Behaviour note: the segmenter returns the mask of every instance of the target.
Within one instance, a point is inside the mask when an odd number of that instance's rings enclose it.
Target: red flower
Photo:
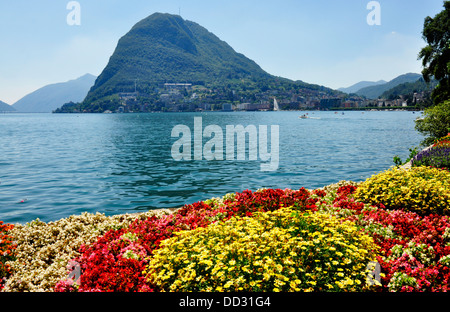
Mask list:
[[[8,235],[8,232],[13,229],[14,225],[10,224],[4,224],[3,221],[0,221],[0,290],[3,289],[3,281],[11,274],[10,267],[4,263],[8,261],[14,260],[14,251],[17,246],[12,242],[12,237]]]

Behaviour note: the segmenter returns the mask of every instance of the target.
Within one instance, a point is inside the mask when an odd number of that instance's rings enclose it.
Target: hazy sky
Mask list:
[[[67,8],[69,0],[0,0],[0,100],[12,104],[27,94],[45,85],[75,79],[87,73],[99,75],[107,63],[116,46],[118,40],[137,22],[155,12],[179,14],[184,18],[198,23],[231,45],[234,49],[255,61],[266,71],[275,75],[334,88],[346,87],[363,80],[390,80],[399,75],[410,72],[420,73],[422,66],[416,55],[425,44],[421,34],[425,16],[434,16],[443,10],[443,0],[379,0],[380,10],[380,25],[369,25],[366,18],[375,10],[366,8],[370,0],[278,0],[274,1],[258,0],[78,0],[80,7],[80,25],[69,25],[66,17],[74,11]]]

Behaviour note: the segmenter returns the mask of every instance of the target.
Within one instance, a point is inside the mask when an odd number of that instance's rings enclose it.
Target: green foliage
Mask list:
[[[394,100],[400,98],[400,96],[408,100],[408,104],[417,104],[413,102],[413,97],[414,93],[419,93],[424,92],[426,95],[428,100],[432,90],[437,86],[437,82],[434,78],[428,83],[422,78],[421,78],[415,82],[409,82],[403,83],[389,90],[384,92],[381,96],[381,98],[390,100]],[[423,104],[426,106],[430,106],[430,101],[427,101]]]
[[[407,163],[417,155],[419,151],[419,148],[417,147],[413,147],[415,148],[410,148],[409,151],[410,152],[409,156],[404,163],[398,155],[397,155],[393,157],[393,161],[396,166],[401,166]]]
[[[422,143],[424,146],[428,146],[434,143],[436,139],[446,136],[450,131],[450,101],[446,101],[442,103],[430,108],[425,109],[424,113],[425,117],[421,119],[416,120],[415,129],[427,136]]]
[[[401,166],[403,164],[400,157],[397,155],[395,157],[394,155],[393,161],[396,166]]]
[[[422,63],[424,68],[422,72],[425,81],[429,82],[432,76],[439,81],[439,84],[433,92],[432,96],[435,104],[450,99],[450,16],[450,1],[444,1],[444,10],[437,14],[434,18],[428,17],[425,19],[423,31],[423,39],[429,44],[421,50],[419,54],[419,58],[422,59]]]
[[[75,103],[72,101],[69,102],[64,104],[59,108],[58,108],[52,112],[56,113],[71,112],[79,112],[78,110],[80,103]]]

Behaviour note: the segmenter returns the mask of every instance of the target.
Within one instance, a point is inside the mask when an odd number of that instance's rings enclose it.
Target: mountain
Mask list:
[[[408,82],[400,84],[395,87],[384,92],[379,98],[390,100],[395,100],[401,98],[408,101],[410,103],[414,102],[414,98],[418,98],[420,102],[421,107],[427,107],[432,105],[431,95],[432,91],[438,84],[437,80],[433,79],[428,83],[424,81],[423,76],[414,82]]]
[[[61,83],[51,84],[43,87],[25,96],[12,105],[18,112],[51,112],[57,108],[61,107],[65,103],[71,101],[76,101],[78,102],[83,100],[87,94],[90,88],[94,84],[96,77],[90,74],[87,74],[76,79]]]
[[[0,112],[14,112],[15,110],[12,106],[4,102],[0,101]]]
[[[174,103],[182,105],[187,103],[191,106],[200,105],[201,101],[214,105],[249,98],[257,92],[275,89],[282,85],[284,90],[295,88],[302,88],[319,92],[333,93],[337,91],[320,86],[273,76],[266,72],[252,60],[237,52],[233,48],[203,27],[194,22],[186,20],[177,15],[155,13],[135,24],[119,41],[107,65],[97,79],[83,102],[78,105],[78,110],[89,112],[101,112],[107,110],[115,110],[124,103],[123,93],[128,93],[127,99],[133,98],[140,108],[146,107],[150,110],[161,110]],[[176,86],[192,86],[196,94],[187,94],[187,90],[182,90],[183,99],[175,96],[179,90],[164,90],[165,83],[172,83]],[[65,107],[74,107],[73,103]]]
[[[415,73],[409,73],[407,74],[401,75],[386,83],[378,85],[366,87],[361,89],[356,92],[357,95],[364,96],[370,99],[375,99],[382,95],[386,91],[395,87],[403,83],[410,82],[415,82],[423,76]]]
[[[362,81],[355,84],[351,86],[344,88],[345,87],[337,89],[340,91],[348,94],[355,93],[361,89],[367,87],[379,85],[387,83],[387,82],[383,80],[380,80],[376,82],[368,81]]]

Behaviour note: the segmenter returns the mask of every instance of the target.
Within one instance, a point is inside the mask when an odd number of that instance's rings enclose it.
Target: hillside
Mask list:
[[[383,80],[380,80],[376,82],[370,81],[362,81],[357,83],[353,85],[352,86],[339,88],[338,91],[344,92],[348,94],[356,93],[358,91],[363,88],[368,87],[379,85],[387,83],[387,82]]]
[[[381,98],[387,99],[391,100],[396,99],[400,96],[409,95],[415,93],[427,92],[430,93],[435,88],[438,83],[439,82],[433,79],[430,83],[426,83],[423,78],[421,78],[414,82],[408,82],[400,84],[395,87],[384,92],[381,96]]]
[[[0,101],[0,112],[14,112],[15,110],[12,106],[7,104],[7,103]]]
[[[60,107],[65,103],[71,101],[82,101],[94,83],[96,77],[89,74],[83,76],[76,79],[61,83],[50,84],[39,89],[25,96],[14,104],[13,107],[20,112],[35,112],[44,113],[51,112]]]
[[[184,19],[177,15],[155,13],[134,25],[129,32],[120,39],[114,52],[109,61],[82,103],[76,106],[77,110],[88,112],[101,112],[107,110],[115,110],[131,98],[134,102],[127,102],[128,108],[155,110],[170,109],[170,105],[187,103],[191,106],[196,106],[206,102],[213,105],[251,99],[255,93],[276,90],[306,89],[316,93],[323,92],[332,94],[337,91],[319,86],[273,76],[266,72],[252,60],[237,52],[225,42],[198,24]],[[165,83],[184,84],[189,87],[176,94],[179,90],[165,90]],[[69,104],[65,108],[74,109],[74,104]],[[196,91],[188,94],[185,93],[192,90]]]
[[[414,82],[423,76],[415,73],[409,73],[397,77],[386,83],[379,85],[366,87],[361,89],[356,92],[357,95],[364,96],[370,99],[375,99],[381,96],[384,92],[397,86],[400,84],[408,82]]]

